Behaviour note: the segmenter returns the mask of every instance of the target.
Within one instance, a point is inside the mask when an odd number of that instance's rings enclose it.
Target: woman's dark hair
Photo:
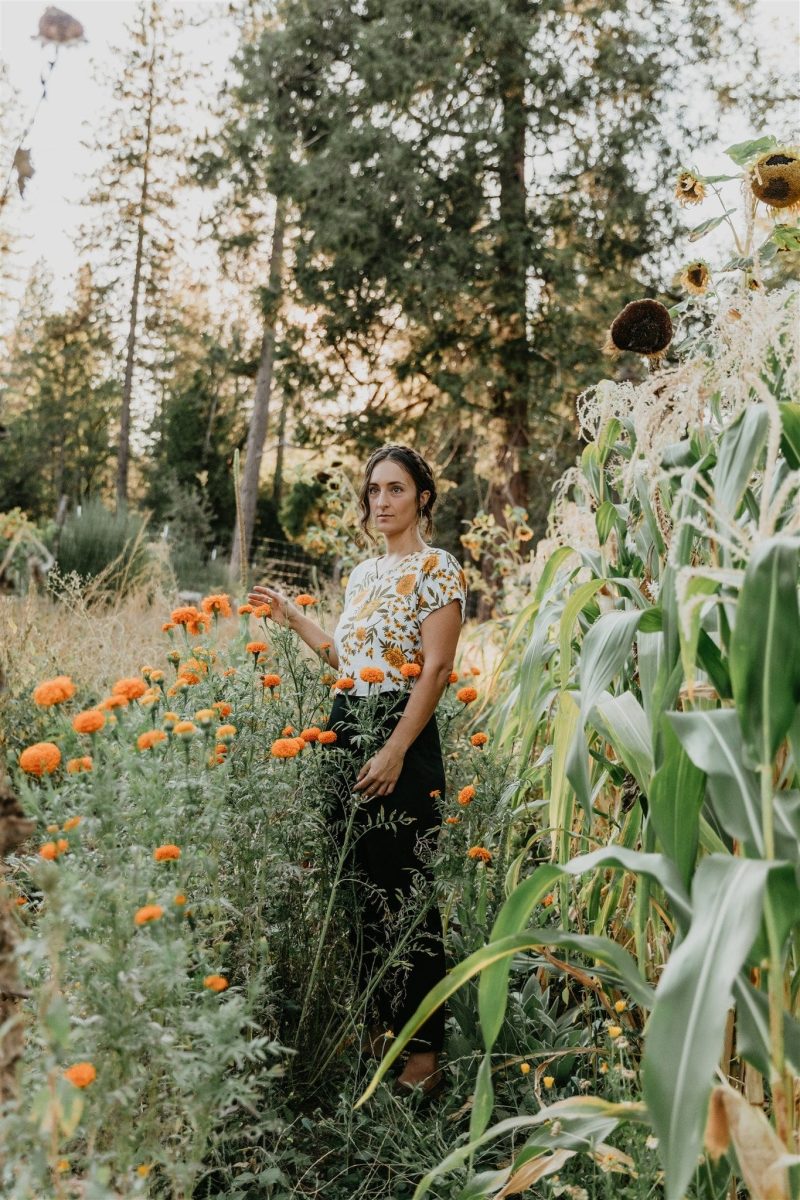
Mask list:
[[[413,480],[418,502],[421,493],[426,491],[430,494],[424,505],[418,505],[420,516],[424,523],[424,537],[431,537],[433,530],[432,510],[437,497],[437,489],[432,470],[426,461],[417,451],[402,445],[388,444],[373,452],[365,467],[363,480],[359,493],[360,518],[359,523],[363,532],[370,541],[376,541],[369,528],[369,519],[370,513],[368,492],[372,471],[378,463],[387,460],[396,462],[403,467]]]

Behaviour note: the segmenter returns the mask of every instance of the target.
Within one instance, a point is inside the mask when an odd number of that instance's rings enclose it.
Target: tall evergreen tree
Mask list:
[[[53,519],[63,496],[72,506],[103,490],[109,483],[111,451],[110,432],[119,405],[120,387],[114,372],[113,343],[102,290],[97,287],[88,264],[80,268],[74,298],[63,312],[53,311],[49,280],[41,264],[31,278],[10,343],[8,359],[0,381],[4,429],[2,463],[0,467],[0,509],[20,505],[35,519]]]
[[[120,70],[112,82],[113,104],[96,131],[93,148],[103,162],[87,200],[90,216],[82,235],[85,249],[102,246],[103,254],[98,267],[110,288],[124,362],[117,456],[116,489],[118,505],[126,505],[129,489],[132,423],[138,407],[142,412],[152,400],[153,382],[170,317],[167,301],[169,274],[174,263],[176,195],[186,154],[185,133],[179,120],[187,74],[177,46],[181,16],[158,0],[141,0],[129,34],[130,42],[120,54]]]

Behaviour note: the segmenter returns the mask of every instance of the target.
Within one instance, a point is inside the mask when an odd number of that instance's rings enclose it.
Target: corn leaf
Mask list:
[[[647,1029],[643,1067],[643,1092],[654,1126],[665,1171],[665,1200],[680,1200],[694,1171],[701,1142],[714,1069],[719,1059],[733,986],[758,932],[766,883],[771,863],[713,856],[702,861],[694,876],[692,890],[692,921],[684,940],[672,950],[656,994],[656,1004]]]
[[[800,610],[797,593],[800,540],[778,537],[756,546],[751,556],[739,596],[730,650],[731,677],[734,697],[741,722],[746,761],[753,767],[769,765],[792,724],[800,698]]]

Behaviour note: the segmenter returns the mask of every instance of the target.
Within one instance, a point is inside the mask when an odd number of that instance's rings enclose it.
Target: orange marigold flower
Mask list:
[[[243,604],[238,607],[238,615],[242,616],[251,614],[254,610],[253,606],[249,604]]]
[[[478,694],[476,689],[472,687],[461,687],[456,694],[456,698],[460,701],[465,704],[472,702],[477,698]]]
[[[422,668],[418,663],[406,663],[399,669],[402,676],[408,679],[415,678],[421,674]]]
[[[262,676],[262,683],[263,687],[273,689],[279,686],[281,682],[281,677],[277,674],[266,674]]]
[[[203,616],[195,606],[181,606],[172,611],[171,616],[171,621],[176,625],[181,625],[189,627],[197,623],[199,619]]]
[[[245,648],[247,653],[257,655],[268,650],[268,644],[262,641],[252,641],[247,643]]]
[[[300,736],[306,743],[313,743],[319,740],[319,736],[321,731],[319,727],[313,726],[301,731]]]
[[[150,680],[151,684],[157,684],[163,682],[165,676],[163,670],[159,669],[153,669],[150,674]]]
[[[160,702],[161,698],[161,693],[158,688],[152,687],[147,689],[139,699],[140,706],[147,708],[151,707],[155,704]]]
[[[181,856],[181,850],[176,844],[162,844],[154,850],[153,855],[154,859],[159,862],[164,861],[171,861],[178,860]]]
[[[253,608],[252,615],[257,619],[263,619],[271,617],[271,606],[268,604],[262,604]]]
[[[54,841],[48,841],[39,848],[39,856],[46,860],[52,861],[56,859],[59,853],[57,845]]]
[[[70,831],[75,828],[81,823],[82,819],[81,815],[76,815],[66,820],[63,826],[64,831]]]
[[[96,1080],[97,1074],[95,1067],[90,1061],[83,1061],[72,1065],[64,1071],[64,1076],[70,1083],[79,1088],[84,1088],[88,1086]]]
[[[116,709],[120,709],[128,706],[128,701],[126,697],[120,694],[112,695],[105,698],[99,703],[98,708],[104,711],[110,711]]]
[[[149,904],[139,908],[134,915],[134,921],[137,926],[141,926],[151,922],[159,920],[163,917],[164,913],[163,907],[157,904]]]
[[[222,617],[228,617],[232,615],[232,611],[230,601],[230,597],[226,594],[209,594],[201,600],[201,608],[205,614],[216,614]]]
[[[93,759],[89,756],[82,756],[68,760],[67,765],[67,769],[68,773],[75,774],[83,772],[90,772],[93,768]]]
[[[457,797],[458,804],[462,806],[467,806],[474,798],[476,794],[475,786],[467,785],[460,790]]]
[[[473,666],[469,668],[469,673],[473,676],[478,676],[481,674],[481,670],[477,666]]]
[[[207,674],[208,670],[208,663],[202,660],[203,656],[191,657],[186,659],[181,668],[180,675],[187,671],[194,672],[201,675]]]
[[[53,833],[58,832],[59,828],[58,823],[54,823],[47,825],[46,830],[49,833]]]
[[[450,816],[445,819],[446,824],[451,825],[455,825],[461,822],[461,818],[457,816]]]
[[[162,722],[168,729],[172,729],[179,720],[180,719],[177,713],[170,711],[166,711],[162,717]]]
[[[43,681],[33,690],[33,699],[36,704],[43,707],[48,707],[62,703],[75,695],[76,689],[70,677],[65,675],[61,675],[49,680]]]
[[[553,893],[549,893],[543,897],[542,902],[543,907],[549,907],[553,905],[555,897]]]
[[[203,986],[208,989],[217,993],[226,990],[229,985],[228,979],[219,974],[212,974],[205,977],[203,981]]]
[[[334,682],[333,687],[341,691],[351,691],[355,686],[355,681],[349,677],[343,677],[338,679]]]
[[[491,862],[492,856],[490,852],[485,848],[481,846],[472,846],[467,852],[467,856],[471,859],[479,860],[485,863]]]
[[[299,751],[295,739],[291,738],[280,738],[273,742],[271,749],[271,756],[278,758],[291,758],[296,756]]]
[[[162,632],[169,632],[175,628],[175,623],[170,621],[171,622],[166,622],[162,624],[161,629]]]
[[[218,713],[220,717],[224,718],[230,715],[232,711],[232,707],[229,703],[222,701],[217,701],[212,706]]]
[[[127,701],[132,701],[138,699],[144,695],[147,690],[146,685],[143,680],[137,677],[118,679],[112,686],[112,696],[122,696]]]
[[[185,905],[187,901],[187,896],[183,893],[177,893],[174,898],[174,904],[180,907]]]
[[[25,773],[39,777],[54,773],[58,768],[61,762],[61,753],[57,745],[51,742],[40,742],[31,745],[22,751],[19,760],[19,765]]]
[[[441,794],[441,789],[435,789],[429,792],[430,798],[440,798]]]
[[[331,730],[324,730],[320,732],[318,739],[319,744],[326,745],[334,744],[337,740],[337,735],[335,731]]]
[[[59,855],[65,853],[69,850],[69,841],[64,838],[59,838],[56,843],[57,850]]]
[[[199,710],[195,714],[195,718],[201,726],[206,726],[217,719],[217,715],[213,709],[209,708],[204,708]]]
[[[218,727],[216,733],[217,739],[223,742],[231,740],[236,736],[237,730],[235,726],[231,724],[223,724]]]
[[[455,684],[459,678],[458,674],[455,672],[451,672],[448,678],[448,682],[451,684]]]
[[[106,722],[103,712],[96,708],[89,709],[75,715],[72,719],[72,727],[77,733],[89,734],[97,732],[103,728]]]
[[[301,607],[307,607],[315,605],[317,603],[317,599],[309,594],[305,593],[301,593],[295,597],[295,603]]]
[[[182,720],[177,722],[174,726],[173,732],[177,735],[183,737],[190,737],[197,733],[197,728],[192,721],[186,720]]]
[[[222,672],[222,675],[226,677],[231,677],[235,676],[238,672],[236,667],[225,668]]]
[[[488,735],[484,732],[475,732],[470,738],[471,744],[475,747],[483,747],[488,741]]]
[[[374,667],[365,667],[360,670],[359,675],[362,681],[368,684],[378,684],[383,682],[385,678],[385,673],[380,668]]]
[[[151,749],[158,744],[168,741],[167,734],[162,730],[158,729],[154,729],[141,733],[137,739],[137,748],[141,751]]]
[[[182,668],[178,676],[175,686],[177,690],[181,690],[180,686],[182,683],[185,687],[194,686],[201,682],[201,676],[194,671],[187,670]]]
[[[25,906],[27,902],[27,898],[20,895],[15,898],[15,902],[16,906],[20,907]]]

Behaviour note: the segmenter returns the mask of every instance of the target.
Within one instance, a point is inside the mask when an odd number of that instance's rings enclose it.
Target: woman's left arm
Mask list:
[[[384,796],[392,793],[402,768],[406,752],[433,714],[451,674],[462,623],[460,602],[454,600],[426,616],[420,626],[424,660],[422,673],[417,677],[403,715],[383,747],[370,758],[361,769],[354,790],[370,796]]]

